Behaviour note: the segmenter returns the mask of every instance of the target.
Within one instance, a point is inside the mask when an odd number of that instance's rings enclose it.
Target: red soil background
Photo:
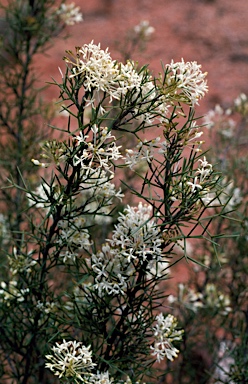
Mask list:
[[[150,68],[156,74],[161,70],[161,61],[166,64],[172,61],[180,61],[182,57],[186,61],[196,61],[202,65],[202,70],[208,72],[209,93],[200,103],[198,114],[205,113],[217,103],[227,105],[242,92],[248,93],[248,0],[130,0],[74,0],[75,4],[80,7],[84,18],[83,22],[67,28],[71,37],[66,40],[56,40],[45,56],[41,56],[38,63],[41,75],[41,82],[49,81],[52,76],[59,79],[58,66],[65,67],[62,59],[66,49],[74,50],[74,46],[80,46],[93,40],[104,48],[109,47],[112,58],[121,58],[115,47],[115,42],[120,41],[129,29],[138,24],[143,20],[148,20],[156,30],[147,45],[147,50],[141,55],[137,54],[132,58],[143,64],[148,63]],[[59,96],[54,87],[46,93],[49,99]]]

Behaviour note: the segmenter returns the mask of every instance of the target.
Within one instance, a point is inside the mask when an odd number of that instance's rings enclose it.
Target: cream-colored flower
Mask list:
[[[167,67],[168,73],[166,78],[167,84],[170,87],[174,90],[174,94],[181,97],[182,101],[188,104],[193,106],[198,103],[199,99],[203,98],[208,89],[207,83],[205,79],[208,74],[201,71],[201,65],[198,65],[197,62],[185,62],[182,58],[181,62],[175,62],[172,60],[171,64],[168,64]]]
[[[150,347],[153,352],[152,353],[153,356],[156,356],[156,360],[159,362],[166,357],[172,361],[178,356],[179,350],[172,345],[173,341],[181,341],[182,339],[183,330],[176,330],[177,324],[177,319],[169,313],[165,318],[161,312],[156,318],[157,322],[155,327],[153,329],[155,341],[154,342],[154,346]]]
[[[78,151],[74,156],[73,161],[75,166],[80,164],[83,169],[90,171],[96,168],[102,168],[106,171],[113,173],[111,169],[113,166],[113,162],[123,157],[122,156],[119,150],[122,146],[116,146],[115,141],[115,136],[108,132],[108,128],[99,128],[95,124],[91,129],[93,137],[92,136],[92,141],[87,134],[85,137],[82,132],[74,139],[77,141],[79,149],[82,144],[84,148],[82,152]]]
[[[59,8],[58,8],[56,13],[65,24],[69,26],[76,24],[74,23],[79,23],[83,21],[83,17],[79,7],[74,5],[76,4],[74,3],[68,4],[62,3]]]
[[[136,70],[133,62],[129,61],[125,64],[119,63],[111,58],[108,48],[104,50],[101,49],[100,44],[96,45],[92,41],[90,44],[86,44],[80,48],[76,48],[76,55],[71,51],[65,51],[72,59],[68,56],[64,58],[67,63],[72,64],[72,72],[71,77],[78,76],[81,80],[85,91],[94,92],[94,96],[98,96],[101,91],[107,94],[111,103],[114,98],[118,100],[130,90],[141,87],[142,76],[140,76]],[[95,100],[94,97],[91,101],[91,105],[94,105]]]
[[[79,379],[81,382],[85,382],[85,377],[89,376],[91,371],[96,364],[92,362],[92,353],[90,350],[90,346],[86,347],[81,342],[71,341],[66,342],[64,339],[61,344],[59,343],[52,347],[53,355],[46,355],[46,359],[51,362],[46,363],[45,367],[50,369],[54,374],[60,378],[65,377],[69,377],[75,379],[77,384]]]
[[[149,21],[145,20],[142,20],[140,23],[133,28],[134,32],[142,38],[146,39],[150,38],[150,36],[154,33],[155,29],[155,28],[150,25]]]

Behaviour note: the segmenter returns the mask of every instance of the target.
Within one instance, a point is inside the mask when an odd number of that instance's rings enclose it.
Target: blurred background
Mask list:
[[[202,70],[208,72],[209,93],[202,101],[197,113],[205,113],[219,103],[227,105],[242,92],[248,94],[248,4],[247,0],[133,0],[74,0],[75,4],[79,6],[83,14],[84,21],[68,28],[69,38],[65,40],[57,39],[47,53],[46,57],[40,55],[38,62],[40,69],[41,81],[50,81],[50,77],[59,78],[58,66],[63,67],[62,59],[66,49],[74,50],[74,46],[80,46],[93,40],[96,44],[101,43],[102,49],[108,47],[113,58],[121,58],[120,50],[127,34],[134,26],[145,20],[155,29],[143,53],[132,51],[132,60],[138,60],[140,64],[148,63],[156,75],[161,69],[161,62],[170,63],[172,59],[179,62],[182,58],[186,61],[196,61],[202,65]],[[56,89],[49,89],[49,96],[57,97]]]

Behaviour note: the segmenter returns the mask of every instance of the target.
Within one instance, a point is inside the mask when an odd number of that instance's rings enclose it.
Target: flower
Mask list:
[[[247,102],[248,100],[247,95],[246,95],[243,93],[242,93],[234,100],[234,104],[236,107],[240,107],[242,104]]]
[[[99,168],[95,169],[91,169],[86,175],[84,173],[82,176],[83,181],[81,185],[82,193],[86,198],[91,197],[91,202],[93,198],[98,202],[100,202],[102,207],[112,205],[114,197],[119,199],[121,202],[124,195],[121,189],[117,190],[115,185],[109,180],[112,180],[114,176],[111,172],[111,174],[107,173],[104,169]],[[87,211],[91,208],[87,206]]]
[[[34,206],[37,208],[41,208],[47,210],[51,209],[53,204],[58,205],[56,204],[61,204],[63,199],[63,194],[61,193],[60,186],[58,185],[49,185],[44,183],[38,186],[35,191],[31,191],[25,195],[28,199],[28,202],[30,206]]]
[[[228,201],[227,208],[228,209],[232,210],[236,208],[235,207],[241,203],[243,199],[241,193],[241,191],[239,187],[235,187],[232,192],[232,194],[230,200]]]
[[[207,74],[208,73],[202,73],[201,69],[201,65],[198,65],[197,62],[186,62],[186,64],[182,58],[181,62],[174,63],[173,59],[170,64],[167,65],[168,75],[167,73],[166,81],[168,86],[174,88],[174,93],[180,97],[180,99],[186,103],[193,106],[198,103],[198,100],[202,98],[208,90],[207,83],[205,79]]]
[[[56,12],[57,14],[63,22],[67,25],[73,25],[76,23],[82,22],[83,21],[83,17],[81,11],[80,13],[80,8],[75,6],[75,3],[67,4],[62,3]]]
[[[240,113],[244,116],[246,116],[248,111],[248,98],[246,94],[242,93],[234,100],[234,110],[235,110]]]
[[[197,191],[197,189],[202,189],[202,187],[199,183],[198,185],[198,178],[197,176],[195,177],[193,182],[187,182],[186,184],[191,187],[191,193],[195,193],[193,192]]]
[[[126,381],[122,380],[117,384],[141,384],[141,382],[139,380],[134,383],[133,382],[129,376],[127,376],[125,380]],[[147,384],[143,382],[142,384]]]
[[[63,262],[66,263],[70,259],[73,263],[79,255],[79,250],[89,250],[92,243],[90,239],[90,235],[88,229],[84,227],[86,220],[82,216],[78,216],[71,219],[67,219],[62,220],[58,223],[59,231],[57,243],[61,248],[66,247],[66,249],[62,249],[60,253],[60,258],[63,258]]]
[[[39,160],[35,159],[31,159],[32,163],[37,166],[40,166],[42,168],[46,168],[50,165],[49,164],[41,163]]]
[[[84,228],[85,224],[85,220],[81,215],[70,220],[61,220],[58,225],[61,230],[60,229],[58,244],[62,245],[66,244],[68,246],[74,246],[80,249],[86,249],[88,250],[92,243],[90,240],[90,236],[87,228]]]
[[[111,214],[113,201],[115,197],[121,201],[124,196],[122,192],[121,188],[117,189],[114,183],[110,182],[114,179],[114,174],[110,172],[106,172],[103,168],[97,167],[99,168],[92,168],[85,171],[83,168],[80,176],[81,180],[80,188],[81,194],[80,200],[81,199],[84,206],[84,212],[88,212],[84,217],[86,220],[86,226],[90,226],[93,224],[98,224],[100,225],[110,223],[112,220],[112,216]]]
[[[234,131],[236,124],[234,120],[229,117],[230,113],[230,109],[224,110],[218,103],[213,110],[211,110],[204,116],[203,121],[204,125],[209,129],[212,129],[214,126],[220,134],[226,138],[230,138],[234,135]]]
[[[227,315],[231,310],[230,304],[231,304],[229,296],[219,291],[217,287],[212,283],[207,284],[202,292],[197,292],[184,284],[180,283],[178,286],[178,293],[177,297],[170,295],[168,297],[168,301],[171,305],[173,303],[177,303],[181,306],[184,306],[189,309],[196,313],[201,309],[211,309],[215,310],[218,309],[218,313],[222,315]]]
[[[91,375],[91,377],[89,379],[89,383],[96,384],[111,384],[113,381],[113,379],[109,377],[109,371],[101,373],[102,372],[98,372],[95,374]]]
[[[46,355],[46,359],[51,362],[46,363],[45,367],[50,369],[54,374],[60,378],[63,377],[71,377],[77,380],[78,379],[84,382],[85,380],[83,376],[87,376],[96,364],[92,362],[92,353],[90,350],[90,346],[86,347],[80,342],[74,341],[67,341],[63,340],[62,344],[58,343],[52,347],[53,355]]]
[[[124,270],[122,263],[117,256],[118,251],[111,248],[108,244],[104,244],[101,250],[91,256],[91,266],[96,275],[95,279],[95,283],[93,286],[94,289],[98,290],[99,296],[102,296],[104,291],[109,295],[123,294],[127,286],[127,281],[129,276],[128,269]]]
[[[158,363],[166,357],[172,361],[178,356],[179,350],[172,345],[173,341],[181,341],[182,339],[183,330],[176,330],[177,324],[177,319],[169,313],[165,318],[162,313],[156,316],[157,323],[155,327],[153,328],[155,341],[154,342],[154,346],[149,347],[153,350],[152,355],[156,357]]]
[[[47,188],[46,189],[45,185],[42,184],[38,186],[34,192],[27,193],[26,196],[28,199],[29,205],[35,204],[37,208],[48,208],[51,204],[49,200]]]
[[[223,206],[225,209],[225,211],[232,211],[242,202],[243,198],[241,194],[241,191],[239,187],[234,187],[234,183],[231,179],[227,185],[227,179],[225,178],[222,182],[223,188],[218,194],[216,193],[209,194],[209,199],[208,206],[210,207],[214,207]]]
[[[160,231],[153,220],[151,220],[151,214],[152,206],[144,205],[140,202],[137,207],[133,207],[127,206],[123,214],[121,213],[118,219],[119,223],[115,225],[115,229],[113,232],[112,239],[107,240],[111,245],[112,247],[120,249],[119,252],[120,257],[125,258],[128,263],[135,260],[142,264],[145,261],[150,261],[154,260],[159,261],[162,259],[162,248],[161,250],[162,239],[159,235]],[[150,266],[152,268],[152,262]]]
[[[39,300],[38,299],[36,306],[36,308],[40,311],[46,313],[44,314],[48,314],[53,311],[55,304],[54,302],[44,302],[44,303]]]
[[[225,294],[218,290],[216,286],[212,283],[208,283],[205,288],[205,306],[209,308],[216,309],[218,309],[218,313],[225,316],[226,315],[230,312],[231,312],[232,308],[230,306],[231,302],[229,296]]]
[[[96,45],[92,41],[90,44],[86,44],[80,48],[76,48],[76,56],[70,51],[66,51],[66,53],[73,57],[73,62],[69,57],[65,57],[65,61],[70,64],[72,64],[72,72],[71,77],[79,76],[86,91],[91,92],[95,90],[97,95],[101,91],[108,94],[111,102],[113,98],[118,100],[130,90],[140,87],[142,78],[135,69],[133,62],[128,61],[125,65],[112,60],[107,48],[105,51],[101,49],[100,44]],[[94,106],[94,97],[90,102]]]
[[[225,340],[220,342],[216,364],[216,368],[214,372],[214,381],[216,384],[227,383],[231,384],[235,384],[234,380],[230,380],[230,376],[232,369],[232,367],[236,366],[235,361],[232,355],[233,352],[235,347],[236,347],[234,343],[233,343],[229,340],[227,341]]]
[[[143,38],[146,39],[150,38],[150,36],[154,33],[155,29],[155,28],[151,26],[147,20],[143,20],[137,25],[133,28],[134,31],[136,35],[138,35]]]
[[[113,165],[113,161],[117,160],[123,157],[119,151],[120,146],[117,147],[115,143],[115,136],[111,135],[111,132],[108,132],[108,128],[98,128],[95,124],[91,129],[93,136],[92,141],[90,140],[88,135],[84,136],[82,132],[74,139],[77,140],[79,151],[73,156],[73,161],[75,166],[79,164],[81,165],[82,169],[85,169],[89,171],[96,166],[102,168],[107,171],[113,173],[111,169]],[[80,150],[82,146],[83,150]],[[110,138],[112,140],[109,142]]]
[[[10,304],[10,300],[14,300],[15,298],[18,302],[22,302],[25,300],[25,296],[29,294],[29,288],[19,289],[17,287],[17,281],[13,280],[10,280],[7,285],[5,282],[1,282],[0,287],[1,285],[0,294],[0,299],[1,299],[6,302],[7,306],[11,305]]]
[[[25,254],[18,253],[16,247],[14,247],[13,250],[13,255],[12,257],[8,256],[9,265],[12,275],[16,275],[16,274],[25,272],[27,273],[31,273],[33,269],[33,268],[37,263],[37,261],[32,258],[32,251],[27,254],[23,253]]]
[[[198,313],[199,308],[203,308],[204,304],[203,303],[203,294],[199,292],[194,291],[193,289],[188,287],[181,283],[179,284],[178,285],[178,296],[176,297],[172,295],[168,295],[168,301],[170,304],[177,303],[184,306],[189,309],[196,313],[197,311]]]
[[[147,161],[145,162],[151,163],[151,162],[154,157],[156,151],[157,149],[157,152],[162,154],[166,153],[167,148],[167,144],[165,141],[161,143],[160,142],[160,137],[158,137],[147,142],[146,138],[144,141],[139,141],[139,142],[135,148],[136,149],[126,149],[126,151],[125,164],[131,168],[129,169],[131,169],[142,161]]]
[[[60,258],[63,259],[63,263],[67,263],[68,261],[69,260],[75,263],[77,256],[78,258],[78,253],[76,252],[74,252],[69,249],[68,249],[64,251],[61,251],[60,254]]]
[[[201,131],[199,132],[197,127],[193,124],[192,124],[191,128],[188,134],[186,134],[186,136],[182,142],[182,145],[189,148],[194,151],[199,152],[201,151],[200,146],[205,142],[201,140],[197,140],[202,136],[203,132]]]
[[[55,140],[48,140],[43,143],[42,147],[42,151],[41,158],[46,159],[47,163],[41,163],[44,164],[48,167],[48,166],[53,163],[57,165],[58,165],[62,162],[60,161],[65,161],[67,157],[67,148],[64,142],[62,142]]]
[[[196,172],[196,175],[200,175],[200,179],[199,182],[201,183],[211,174],[212,170],[212,164],[211,164],[206,161],[206,157],[204,156],[203,160],[201,159],[199,159],[200,164],[201,162],[201,167],[198,168]]]
[[[158,262],[165,262],[162,253],[162,239],[159,228],[151,218],[151,206],[145,205],[139,203],[138,207],[133,207],[127,206],[123,214],[121,213],[111,239],[107,239],[107,243],[103,245],[101,250],[96,254],[92,254],[90,262],[93,270],[96,274],[94,288],[102,295],[104,291],[108,294],[123,294],[127,286],[127,282],[135,272],[135,265],[147,264],[146,268],[148,273],[159,274]]]

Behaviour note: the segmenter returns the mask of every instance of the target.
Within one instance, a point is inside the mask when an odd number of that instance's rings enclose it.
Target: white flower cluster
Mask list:
[[[114,179],[114,173],[107,171],[100,167],[95,167],[87,169],[85,173],[83,168],[80,177],[81,180],[80,189],[85,201],[90,197],[91,197],[90,201],[96,200],[97,202],[101,202],[101,206],[107,206],[113,204],[113,198],[116,197],[121,201],[124,196],[120,187],[117,191],[115,184],[111,181]],[[87,204],[87,211],[89,211],[89,208]]]
[[[108,49],[102,51],[100,44],[96,45],[92,42],[90,44],[86,44],[80,48],[76,47],[76,55],[71,51],[65,51],[69,56],[65,57],[65,61],[72,65],[71,77],[77,76],[86,92],[92,94],[86,96],[88,104],[96,108],[95,102],[97,101],[100,113],[105,113],[105,110],[100,102],[100,91],[108,96],[111,104],[113,99],[119,100],[130,91],[133,91],[132,95],[136,102],[134,109],[136,116],[151,124],[157,116],[161,123],[165,122],[168,109],[176,101],[185,103],[194,106],[204,96],[208,89],[206,80],[205,80],[207,73],[202,73],[201,66],[194,62],[179,62],[168,64],[166,68],[166,77],[165,82],[161,80],[161,88],[153,82],[152,77],[142,72],[137,71],[133,62],[128,60],[126,64],[112,60]],[[135,27],[136,34],[142,34],[143,38],[147,38],[153,31],[153,30],[146,21]]]
[[[52,205],[53,204],[60,204],[62,201],[63,195],[60,190],[60,187],[57,185],[52,185],[50,186],[44,183],[38,186],[35,191],[31,191],[31,192],[26,194],[26,196],[28,200],[29,206],[33,206],[33,204],[36,208],[40,208],[46,210],[47,212]]]
[[[243,198],[241,194],[241,189],[238,187],[234,187],[234,183],[232,180],[225,188],[223,192],[219,197],[221,202],[223,205],[227,203],[226,208],[226,210],[233,210],[242,202]],[[226,182],[225,179],[224,182]]]
[[[154,33],[155,29],[150,25],[149,21],[145,20],[143,20],[137,25],[133,28],[133,29],[136,35],[140,36],[141,38],[146,39],[150,38],[150,36]]]
[[[39,300],[38,301],[36,305],[36,308],[43,313],[48,314],[54,310],[55,304],[54,302],[44,302],[44,303]]]
[[[117,190],[115,184],[111,183],[109,180],[113,179],[113,174],[107,176],[107,172],[99,168],[97,169],[93,169],[91,173],[86,176],[83,185],[83,193],[89,194],[90,196],[94,196],[95,200],[103,203],[104,199],[104,205],[111,205],[114,197],[118,198],[121,202],[124,195],[121,189]],[[88,211],[88,206],[87,209]]]
[[[97,365],[92,362],[92,353],[90,350],[90,346],[86,347],[80,342],[74,341],[65,341],[64,339],[62,343],[56,343],[56,346],[52,346],[53,355],[46,355],[46,359],[51,362],[46,363],[45,367],[50,369],[54,374],[60,378],[70,378],[74,379],[76,383],[82,382],[90,384],[110,384],[114,381],[109,375],[109,371],[103,372],[91,373],[92,369]]]
[[[45,366],[53,372],[55,376],[62,377],[72,378],[76,380],[76,383],[78,383],[77,379],[85,383],[85,375],[87,377],[96,364],[92,362],[92,353],[90,350],[90,346],[86,347],[81,342],[71,341],[66,342],[64,339],[61,344],[59,343],[52,347],[53,355],[46,355],[46,359],[50,361]]]
[[[79,149],[83,147],[84,148],[81,154],[76,153],[73,158],[74,165],[80,164],[83,169],[89,172],[92,168],[100,167],[105,170],[113,173],[111,169],[113,165],[113,162],[123,157],[119,151],[120,146],[117,147],[115,143],[115,136],[108,132],[108,128],[98,128],[95,124],[91,129],[91,131],[93,136],[91,141],[88,135],[83,135],[82,131],[75,139],[77,141]]]
[[[33,268],[37,263],[37,261],[32,258],[32,251],[27,254],[19,254],[17,251],[16,247],[13,248],[13,253],[12,257],[8,256],[9,265],[12,275],[17,275],[15,274],[24,272],[28,273],[32,273]]]
[[[218,356],[217,354],[215,365],[216,363],[216,368],[213,376],[214,378],[214,383],[217,384],[227,383],[230,384],[235,384],[236,380],[234,381],[230,379],[231,367],[232,367],[236,366],[235,361],[235,360],[232,355],[234,350],[236,346],[234,343],[229,340],[222,340],[219,345]]]
[[[248,112],[248,98],[246,94],[242,93],[234,100],[234,109],[238,112],[242,114],[244,116],[246,116]]]
[[[95,373],[97,374],[92,374],[89,378],[89,383],[92,384],[110,384],[114,381],[113,380],[109,375],[108,371],[103,373],[99,372]]]
[[[243,104],[248,102],[248,99],[246,94],[242,93],[234,100],[234,104],[236,107],[240,107]]]
[[[212,164],[208,163],[205,156],[204,155],[203,160],[199,158],[200,166],[197,170],[196,173],[197,177],[199,177],[199,182],[200,184],[205,181],[205,179],[209,177],[212,171]]]
[[[118,248],[121,256],[129,263],[132,261],[137,260],[141,263],[153,260],[160,261],[162,258],[162,251],[161,249],[162,239],[159,235],[160,230],[158,226],[156,226],[154,220],[151,221],[152,207],[145,204],[144,206],[140,201],[138,207],[133,207],[127,206],[123,214],[121,213],[118,219],[119,223],[115,226],[115,230],[113,232],[112,239],[107,239],[113,248]]]
[[[152,355],[156,357],[158,363],[166,357],[168,359],[172,361],[178,356],[179,350],[174,347],[172,343],[175,341],[181,341],[182,339],[183,330],[176,330],[177,324],[177,319],[169,313],[166,317],[161,313],[156,316],[157,324],[153,329],[155,341],[154,342],[154,346],[150,347],[152,351]]]
[[[113,199],[116,198],[121,201],[124,196],[120,187],[117,191],[115,184],[110,181],[114,178],[114,174],[105,172],[105,170],[99,168],[97,169],[92,169],[88,171],[82,175],[81,195],[83,202],[85,208],[84,209],[87,213],[86,219],[87,225],[97,224],[101,225],[102,224],[110,223],[112,220],[110,213],[112,209]]]
[[[107,48],[105,51],[101,49],[100,44],[96,45],[92,41],[90,44],[86,44],[80,48],[77,49],[75,61],[71,61],[71,58],[65,57],[65,62],[72,64],[72,76],[80,76],[82,80],[82,83],[86,91],[95,91],[97,92],[102,91],[108,94],[111,103],[113,98],[118,100],[130,90],[140,87],[142,78],[135,69],[133,63],[128,60],[127,64],[118,63],[112,59]],[[72,56],[75,56],[71,51],[66,52]],[[89,102],[94,105],[94,98]]]
[[[243,197],[241,194],[241,189],[238,187],[234,187],[234,183],[235,182],[231,181],[227,184],[227,178],[222,181],[223,188],[217,195],[216,191],[215,193],[206,193],[202,196],[202,200],[206,206],[207,204],[209,208],[210,207],[214,207],[225,206],[225,211],[232,211],[243,201]]]
[[[183,144],[184,146],[189,148],[189,149],[194,151],[197,152],[201,152],[201,146],[204,142],[203,140],[199,140],[200,137],[202,136],[203,132],[199,132],[197,128],[187,137],[185,137]]]
[[[129,269],[126,264],[122,265],[122,260],[118,257],[117,250],[111,248],[108,244],[104,244],[101,250],[91,256],[91,264],[92,270],[96,273],[95,282],[93,288],[97,290],[100,297],[101,297],[105,291],[108,295],[117,294],[123,294],[126,287],[128,279],[130,274]]]
[[[87,228],[85,228],[85,220],[81,215],[70,220],[61,220],[58,225],[60,229],[58,243],[59,246],[66,246],[68,249],[61,251],[60,256],[65,264],[69,260],[75,262],[75,260],[78,255],[78,250],[89,250],[92,243],[90,240],[90,236]]]
[[[71,294],[66,294],[64,300],[64,304],[63,304],[66,311],[68,311],[68,316],[73,317],[75,316],[75,308],[77,308],[77,310],[81,308],[83,309],[85,305],[92,304],[92,302],[90,293],[94,290],[93,286],[91,282],[85,282],[87,283],[82,283],[74,286],[73,290]]]
[[[59,17],[65,24],[70,26],[76,24],[74,23],[79,23],[83,21],[83,17],[79,7],[75,6],[75,3],[68,4],[62,3],[56,12]]]
[[[135,101],[136,106],[133,109],[138,119],[148,124],[148,125],[152,125],[157,117],[160,122],[164,121],[165,117],[168,113],[169,109],[168,101],[162,96],[152,80],[152,76],[149,76],[145,79],[143,79],[141,87],[133,94],[133,98]],[[163,118],[160,116],[163,115]]]
[[[28,202],[30,206],[34,204],[35,204],[36,208],[48,208],[51,204],[48,197],[48,187],[42,184],[36,188],[36,190],[26,194],[27,198],[28,198]]]
[[[65,143],[65,142],[58,141],[54,139],[52,140],[48,140],[44,142],[41,146],[42,151],[41,156],[42,160],[46,161],[45,162],[41,162],[37,159],[31,159],[34,165],[38,166],[42,168],[47,168],[52,164],[59,165],[60,163],[65,161],[67,157],[67,147]]]
[[[215,285],[211,283],[210,283],[206,285],[205,290],[205,306],[209,308],[217,309],[219,314],[223,315],[227,315],[232,309],[230,306],[231,302],[229,296],[219,291]]]
[[[197,292],[191,288],[187,287],[185,284],[182,283],[178,284],[178,296],[170,295],[167,297],[169,304],[178,303],[182,305],[196,313],[199,309],[199,308],[203,308],[203,295],[201,292]]]
[[[180,178],[179,182],[177,179],[173,180],[174,186],[172,187],[170,199],[178,205],[185,197],[185,193],[194,195],[199,191],[199,198],[196,203],[202,202],[204,205],[208,205],[213,199],[211,193],[209,193],[208,180],[210,178],[212,171],[212,164],[208,163],[204,155],[204,159],[199,159],[200,165],[194,173],[192,177],[185,177],[182,181]],[[176,172],[178,165],[176,165],[175,170]]]
[[[208,89],[206,80],[205,80],[207,73],[202,73],[201,69],[201,65],[198,65],[197,62],[186,62],[186,64],[182,58],[181,62],[175,62],[172,60],[171,64],[168,64],[167,67],[168,73],[166,79],[166,85],[173,88],[176,95],[183,99],[181,101],[192,106],[199,103],[198,102],[199,99],[203,98]]]
[[[93,374],[92,369],[97,365],[92,362],[92,353],[90,350],[90,346],[86,347],[80,342],[72,341],[65,341],[64,339],[62,343],[56,343],[56,346],[52,346],[53,355],[46,355],[46,359],[51,362],[46,363],[45,367],[50,369],[54,374],[60,378],[70,378],[74,379],[76,383],[82,382],[88,384],[112,384],[114,381],[110,376],[108,371],[102,372],[98,371]],[[132,382],[129,376],[126,380],[115,381],[118,384],[131,384]],[[135,384],[139,384],[138,380]]]
[[[146,262],[148,271],[152,269],[158,262],[163,261],[162,250],[161,246],[163,241],[159,233],[159,229],[151,218],[151,206],[143,205],[139,203],[138,207],[132,207],[128,206],[118,219],[119,223],[116,225],[111,239],[107,239],[108,243],[103,246],[101,250],[96,255],[92,254],[91,263],[92,268],[97,275],[95,279],[96,282],[94,287],[98,290],[101,295],[104,290],[109,294],[115,294],[122,293],[126,287],[128,279],[135,271],[135,266],[140,265]]]
[[[184,284],[180,283],[178,286],[178,296],[170,295],[168,297],[168,301],[170,304],[177,303],[191,310],[196,313],[199,309],[206,308],[210,308],[218,311],[219,314],[223,315],[227,315],[231,310],[230,304],[231,304],[229,296],[219,291],[216,286],[212,283],[208,283],[201,292],[197,292]]]
[[[203,186],[202,185],[204,182],[210,175],[212,171],[212,164],[208,163],[204,155],[203,161],[201,158],[199,161],[201,164],[201,165],[197,170],[195,173],[196,177],[195,175],[193,182],[189,182],[188,180],[187,184],[190,188],[192,193],[196,192],[198,190],[202,190],[201,195],[202,195],[202,199],[206,199],[204,201],[206,202],[207,193],[208,192],[203,190]]]
[[[69,55],[64,58],[66,62],[71,65],[71,77],[77,77],[85,92],[85,96],[86,106],[98,107],[98,113],[103,114],[106,112],[101,102],[101,92],[108,96],[110,104],[114,99],[118,100],[123,99],[127,92],[132,91],[132,97],[135,101],[133,109],[136,117],[151,125],[156,119],[161,123],[168,122],[167,116],[170,107],[175,105],[175,102],[182,102],[194,106],[204,96],[208,89],[205,78],[207,74],[201,71],[201,66],[194,62],[180,62],[168,64],[166,68],[166,79],[156,83],[153,80],[152,76],[146,71],[139,73],[136,68],[133,62],[128,60],[126,64],[116,61],[112,59],[108,50],[102,50],[100,44],[96,45],[92,42],[76,48],[76,55],[71,51],[65,51]],[[141,34],[145,40],[153,32],[153,28],[149,26],[148,22],[144,21],[135,27],[136,34]]]
[[[0,294],[0,299],[1,299],[6,302],[7,305],[10,305],[10,301],[15,299],[19,302],[23,302],[25,300],[25,296],[29,294],[29,288],[19,289],[17,287],[17,281],[14,280],[10,281],[9,281],[7,285],[5,282],[1,282],[0,287],[1,285]]]
[[[166,141],[164,141],[160,143],[160,137],[155,138],[155,139],[148,141],[147,140],[141,141],[137,144],[136,149],[126,149],[126,151],[125,164],[130,167],[131,170],[135,165],[140,164],[141,161],[145,161],[149,163],[153,160],[155,154],[158,153],[162,154],[166,153],[167,148],[167,144]]]
[[[233,137],[236,124],[234,120],[230,117],[231,110],[229,109],[224,110],[219,104],[217,104],[214,109],[209,111],[203,118],[203,122],[208,129],[212,129],[214,126],[222,136],[228,139],[232,138]]]

